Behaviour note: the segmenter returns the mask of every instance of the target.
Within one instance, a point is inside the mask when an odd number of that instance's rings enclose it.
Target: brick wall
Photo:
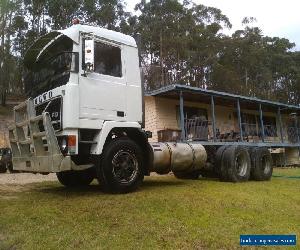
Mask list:
[[[152,133],[152,138],[149,139],[150,142],[154,142],[157,141],[157,114],[156,109],[155,98],[151,96],[145,96],[144,100],[145,102],[145,130],[151,131]]]
[[[179,100],[156,97],[150,96],[145,96],[145,129],[152,132],[153,136],[149,141],[154,142],[158,140],[157,131],[166,129],[170,129],[179,130],[181,126],[178,124],[179,118],[176,116],[179,116],[178,110],[179,104]],[[209,105],[199,103],[189,102],[185,102],[184,105],[191,107],[196,107],[208,109],[208,116],[210,117]]]

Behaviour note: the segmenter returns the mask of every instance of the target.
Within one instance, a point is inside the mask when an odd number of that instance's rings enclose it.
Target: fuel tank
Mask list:
[[[194,170],[198,170],[204,167],[207,159],[207,154],[205,148],[201,144],[195,143],[187,143],[165,142],[161,142],[157,143],[150,143],[153,151],[153,163],[150,172],[156,172],[159,174],[165,174],[171,171],[176,172],[193,172]]]

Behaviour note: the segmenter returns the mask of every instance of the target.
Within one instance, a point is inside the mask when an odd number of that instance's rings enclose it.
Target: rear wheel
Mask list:
[[[252,150],[251,155],[252,166],[251,173],[251,177],[255,180],[259,181],[270,180],[273,172],[273,166],[272,157],[270,152],[267,148],[263,148],[257,147]]]
[[[226,179],[227,181],[236,182],[244,182],[248,180],[250,175],[251,166],[251,162],[249,153],[247,148],[242,146],[235,146],[235,145],[227,148],[224,152],[223,165],[224,163],[224,169],[226,169]]]
[[[127,138],[119,138],[112,140],[105,148],[101,160],[97,166],[97,177],[100,183],[103,187],[105,191],[111,192],[124,193],[136,190],[141,184],[143,180],[144,176],[143,156],[140,147],[134,142],[126,137]]]
[[[95,176],[95,172],[94,168],[90,168],[85,170],[79,171],[72,171],[74,170],[69,171],[59,172],[56,174],[58,179],[61,184],[67,187],[87,186],[92,182]]]
[[[225,145],[224,145],[220,147],[219,147],[216,152],[216,159],[215,168],[214,166],[215,171],[223,182],[224,181],[227,179],[227,171],[224,165],[224,161],[223,159],[225,150],[229,147]]]

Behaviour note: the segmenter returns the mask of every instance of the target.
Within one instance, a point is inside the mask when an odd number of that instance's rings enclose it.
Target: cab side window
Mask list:
[[[122,75],[121,51],[122,50],[118,47],[99,42],[96,41],[94,47],[94,72],[105,75],[108,75],[116,77],[121,77]]]

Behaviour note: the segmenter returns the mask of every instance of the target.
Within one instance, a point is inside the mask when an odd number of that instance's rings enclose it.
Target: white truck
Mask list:
[[[56,173],[59,181],[66,186],[89,185],[96,177],[105,190],[113,192],[128,192],[134,190],[141,184],[144,177],[152,172],[163,174],[173,171],[177,177],[192,178],[199,175],[199,170],[207,165],[207,151],[202,144],[184,141],[174,142],[148,143],[148,137],[151,133],[143,131],[143,87],[141,81],[139,65],[139,51],[135,39],[127,35],[101,28],[78,24],[66,29],[51,32],[37,40],[27,52],[24,61],[27,71],[25,79],[25,86],[29,99],[14,108],[14,123],[9,129],[10,142],[13,155],[13,166],[15,170],[36,173]],[[242,147],[231,149],[227,153],[235,159],[229,158],[226,163],[233,162],[235,175],[240,177],[233,181],[245,181],[244,175],[249,176],[250,168],[249,155]],[[217,162],[222,162],[225,146],[216,151]],[[269,179],[270,177],[270,155],[265,163]]]

